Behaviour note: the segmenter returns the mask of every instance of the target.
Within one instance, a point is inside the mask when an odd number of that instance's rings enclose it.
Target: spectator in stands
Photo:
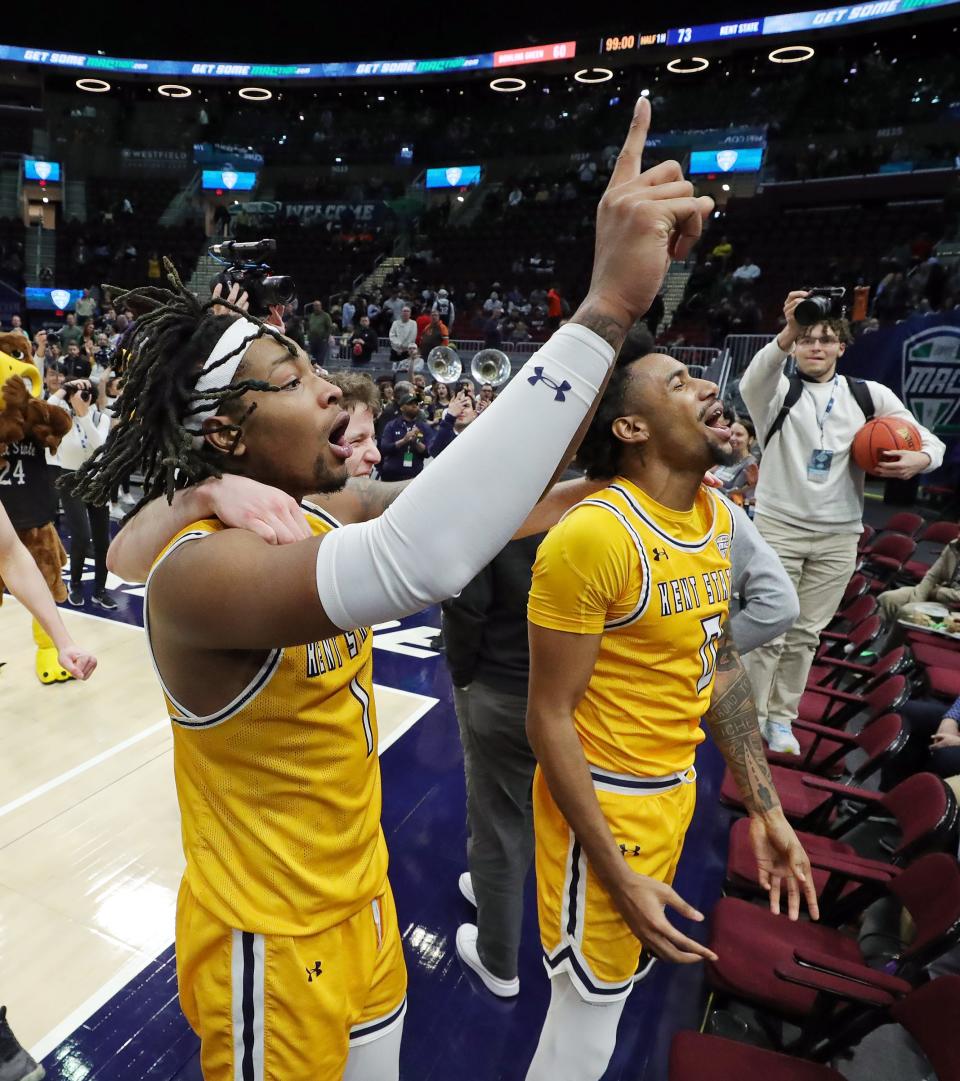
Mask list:
[[[800,602],[800,617],[785,636],[754,651],[744,662],[753,687],[761,729],[772,751],[799,754],[799,745],[791,730],[822,629],[834,614],[856,563],[857,540],[862,530],[864,473],[850,461],[851,444],[864,419],[859,387],[866,389],[875,415],[907,418],[921,430],[922,451],[889,451],[877,474],[903,479],[940,467],[945,445],[918,422],[889,388],[873,381],[855,385],[837,375],[837,364],[850,338],[846,319],[831,318],[811,327],[800,327],[793,314],[807,292],[793,291],[784,302],[785,328],[752,359],[740,383],[740,392],[761,435],[763,462],[756,491],[756,525],[778,555],[796,587]],[[790,380],[784,373],[784,366],[792,353],[799,373]],[[796,397],[787,414],[782,412],[791,387]]]
[[[341,326],[344,333],[353,329],[357,307],[355,302],[355,298],[350,298],[344,301],[341,311]]]
[[[563,301],[560,294],[560,282],[554,282],[547,294],[547,325],[548,329],[551,333],[559,328],[561,318],[563,317]]]
[[[47,400],[54,396],[62,387],[64,380],[64,376],[63,371],[59,363],[52,361],[48,361],[45,366],[44,373],[44,389],[43,398]]]
[[[751,286],[761,277],[761,268],[754,262],[752,256],[745,256],[740,266],[733,271],[732,278],[735,284],[742,286]]]
[[[916,586],[908,586],[883,592],[877,598],[885,619],[893,625],[904,605],[920,602],[933,602],[951,606],[960,606],[960,540],[955,540],[945,546],[939,557]]]
[[[323,302],[319,299],[306,306],[306,321],[307,337],[310,353],[316,363],[322,367],[326,366],[329,354],[330,342],[334,327],[332,317],[324,308]]]
[[[451,400],[450,385],[436,380],[431,387],[431,394],[432,402],[428,413],[431,425],[435,427],[440,421]]]
[[[712,249],[711,254],[712,258],[719,261],[723,267],[726,267],[728,261],[731,257],[733,253],[733,246],[727,236],[723,235],[719,243]]]
[[[398,290],[395,288],[390,290],[388,297],[383,303],[383,309],[389,313],[391,324],[401,318],[402,312],[405,307],[409,310],[409,305],[399,295]]]
[[[475,420],[478,414],[475,401],[471,393],[462,389],[449,403],[441,415],[440,420],[436,428],[430,451],[432,457],[437,457],[445,447],[471,423]]]
[[[428,439],[432,439],[432,432],[428,422],[423,422],[419,403],[413,392],[406,392],[397,399],[397,415],[384,426],[380,440],[382,459],[380,475],[384,481],[404,480],[417,476],[422,470],[424,462],[429,453]]]
[[[62,359],[62,369],[67,379],[88,379],[92,370],[92,361],[87,355],[81,352],[80,345],[72,339],[67,346],[67,350]]]
[[[74,342],[79,346],[82,340],[83,332],[81,327],[77,325],[77,318],[75,314],[71,312],[66,314],[66,321],[59,331],[59,337],[61,348],[64,351],[70,343]]]
[[[758,460],[751,451],[751,444],[756,435],[752,422],[745,418],[739,418],[730,422],[730,448],[738,456],[736,462],[729,465],[716,467],[713,472],[722,483],[722,491],[742,506],[752,501],[758,477]]]
[[[930,771],[945,779],[960,777],[960,696],[948,707],[943,701],[928,697],[909,700],[899,710],[908,724],[907,745],[882,772],[882,789],[886,791],[915,772]]]
[[[76,319],[85,321],[94,317],[96,313],[96,302],[89,289],[83,289],[82,295],[77,301],[75,305]]]
[[[429,357],[430,351],[440,345],[449,345],[449,333],[447,325],[442,321],[437,311],[430,311],[428,323],[422,334],[419,345],[420,354],[424,357]]]
[[[18,314],[14,314],[11,318],[11,328],[10,333],[14,333],[22,335],[24,337],[28,337],[27,332],[23,329],[21,316]]]
[[[411,346],[415,346],[417,341],[417,325],[411,317],[411,307],[407,304],[403,304],[400,310],[400,315],[391,325],[389,335],[391,354],[391,359],[395,364],[409,356],[409,350]]]
[[[106,588],[110,514],[108,506],[97,506],[61,489],[60,498],[70,531],[70,581],[68,600],[73,607],[82,607],[85,603],[82,584],[87,555],[92,552],[95,565],[92,603],[106,610],[116,610],[117,604]],[[69,378],[49,400],[71,414],[73,426],[63,439],[57,453],[59,463],[65,474],[77,470],[106,441],[112,417],[100,408],[103,401],[87,378]],[[68,357],[80,356],[76,344],[71,342],[69,349]]]
[[[496,394],[495,389],[491,383],[484,383],[481,387],[476,406],[476,410],[478,414],[490,405],[494,401]]]
[[[370,325],[370,318],[364,314],[360,319],[359,324],[354,330],[351,339],[351,362],[355,364],[364,364],[369,363],[378,345],[378,339],[376,333]]]
[[[449,328],[453,327],[455,316],[455,308],[453,302],[449,297],[448,291],[444,288],[440,288],[434,301],[432,306],[432,310],[438,313],[441,321]]]
[[[484,313],[490,314],[496,307],[502,307],[499,292],[494,288],[482,305]]]
[[[352,448],[351,456],[346,460],[347,477],[369,477],[381,460],[381,455],[377,445],[375,427],[382,407],[380,393],[377,387],[366,375],[353,372],[337,372],[329,375],[329,381],[340,388],[343,394],[340,404],[350,415],[350,420],[344,436],[344,442]]]

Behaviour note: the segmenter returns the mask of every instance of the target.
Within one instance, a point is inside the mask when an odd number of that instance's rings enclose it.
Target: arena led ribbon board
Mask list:
[[[269,79],[320,79],[438,74],[475,70],[509,68],[539,63],[569,60],[576,56],[577,44],[574,40],[507,50],[445,58],[385,60],[291,64],[276,64],[122,58],[0,44],[0,61],[25,63],[84,70],[101,74],[107,73],[169,77]]]
[[[903,16],[956,5],[960,0],[877,0],[847,6],[767,16],[760,18],[675,28],[654,33],[630,29],[601,38],[600,53],[620,52],[648,46],[680,46],[758,36],[769,36],[812,31],[861,24],[898,16]]]

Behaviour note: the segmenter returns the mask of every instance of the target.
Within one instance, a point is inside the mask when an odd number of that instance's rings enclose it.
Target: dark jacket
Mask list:
[[[527,622],[527,604],[536,552],[545,534],[541,533],[509,543],[456,597],[442,603],[442,621],[446,660],[455,686],[460,687],[476,682],[500,691],[525,696],[527,692],[529,657]]]

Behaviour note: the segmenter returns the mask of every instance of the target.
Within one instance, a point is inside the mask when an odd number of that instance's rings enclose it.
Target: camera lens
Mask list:
[[[286,275],[270,276],[264,278],[261,285],[261,301],[268,305],[286,304],[291,302],[296,294],[296,288],[293,277]]]
[[[794,313],[795,320],[801,326],[809,327],[830,316],[832,309],[832,298],[821,296],[810,296],[801,301],[797,306]]]

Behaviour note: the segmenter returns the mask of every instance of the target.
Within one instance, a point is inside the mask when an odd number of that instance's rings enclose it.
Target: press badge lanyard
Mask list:
[[[825,450],[823,446],[823,436],[825,423],[834,405],[839,376],[835,374],[831,395],[822,417],[816,417],[820,436],[819,449],[813,449],[807,468],[807,478],[811,483],[825,484],[828,479],[834,453],[832,450]],[[813,403],[816,411],[816,402]]]
[[[830,398],[823,413],[822,417],[817,417],[817,422],[820,434],[820,449],[823,450],[823,436],[825,423],[834,406],[837,386],[839,382],[839,375],[835,374],[833,382],[833,387]],[[816,414],[816,405],[815,407],[815,416]]]

